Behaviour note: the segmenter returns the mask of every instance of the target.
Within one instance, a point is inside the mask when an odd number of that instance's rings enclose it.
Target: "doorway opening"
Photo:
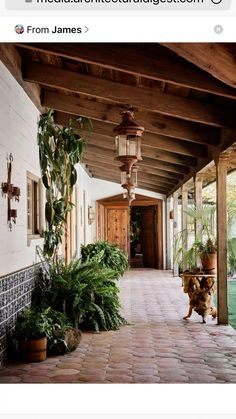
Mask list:
[[[106,240],[117,245],[128,253],[131,267],[139,267],[159,269],[163,269],[163,201],[158,199],[136,194],[136,198],[132,203],[131,209],[127,205],[127,201],[123,199],[123,195],[117,195],[97,201],[97,240]]]
[[[134,268],[141,268],[144,266],[143,263],[143,254],[142,231],[142,207],[136,206],[132,206],[130,212],[130,266]]]
[[[158,237],[158,205],[149,205],[147,206],[135,206],[131,207],[130,218],[130,263],[131,267],[139,268],[158,268],[159,264],[159,244],[161,240],[160,236]]]

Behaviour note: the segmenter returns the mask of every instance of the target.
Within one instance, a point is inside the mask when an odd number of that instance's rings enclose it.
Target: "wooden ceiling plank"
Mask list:
[[[178,139],[171,138],[167,138],[163,136],[157,136],[153,134],[149,133],[145,133],[142,142],[142,150],[143,156],[151,158],[159,157],[159,150],[163,151],[172,152],[176,154],[180,154],[182,156],[195,157],[202,157],[207,154],[207,150],[206,146],[197,144],[192,144],[186,141],[178,141]],[[82,130],[78,130],[79,134],[84,136],[88,140],[88,144],[96,145],[115,150],[114,149],[114,138],[112,135],[109,137],[101,134],[97,134],[93,132],[86,132]],[[56,122],[62,124],[62,120],[56,116]]]
[[[165,170],[154,167],[152,169],[157,175],[171,179],[178,179],[180,180],[184,178],[184,176],[183,174],[166,171]],[[92,155],[94,155],[94,159],[96,159],[96,155],[98,160],[100,155],[106,155],[105,150],[104,153],[101,149],[95,148],[88,148],[88,145],[87,148],[87,156]],[[144,167],[144,166],[148,168],[150,167],[150,171],[151,170],[151,166],[149,166],[144,162],[141,161],[137,163],[139,167]],[[86,160],[86,152],[85,150],[84,156],[84,160]],[[108,152],[109,157],[112,157],[113,156],[109,153]]]
[[[197,69],[174,56],[160,56],[148,53],[137,45],[133,44],[85,44],[81,43],[79,44],[47,43],[39,44],[35,43],[31,44],[21,44],[24,48],[47,53],[72,60],[98,65],[102,67],[125,72],[143,77],[170,83],[218,95],[236,99],[236,91],[219,82],[204,72]],[[191,48],[195,51],[195,43]]]
[[[153,154],[151,158],[150,157],[146,157],[146,153],[142,153],[143,159],[141,162],[148,166],[158,169],[160,169],[164,170],[168,172],[184,174],[188,174],[190,170],[189,169],[189,168],[182,165],[180,165],[164,162],[160,160],[153,158]],[[88,155],[91,148],[91,145],[88,140],[88,142],[84,152],[86,157]],[[104,153],[100,153],[101,157]]]
[[[23,77],[25,81],[36,83],[40,85],[47,86],[72,92],[99,99],[106,100],[112,103],[117,103],[121,105],[128,104],[148,111],[181,119],[218,127],[224,127],[235,128],[235,112],[236,108],[223,109],[216,105],[197,101],[163,93],[155,89],[147,88],[141,88],[82,74],[52,66],[40,64],[33,62],[25,62],[24,65]]]
[[[118,172],[114,171],[114,168],[115,167],[109,164],[102,164],[102,162],[94,162],[93,160],[89,159],[85,159],[84,161],[85,163],[91,171],[100,169],[107,173],[112,175],[116,173],[119,175],[119,168],[115,168],[116,170],[118,169]],[[166,187],[170,190],[176,183],[171,180],[165,179],[158,176],[155,176],[155,180],[148,178],[150,177],[145,177],[145,173],[143,171],[140,175],[138,172],[138,184],[140,181],[144,181],[144,179],[148,182],[162,186]]]
[[[146,171],[142,170],[139,171],[138,176],[140,177],[142,176],[148,179],[153,180],[165,182],[169,184],[177,184],[180,179],[177,177],[173,177],[171,173],[166,173],[166,174],[161,171],[157,170],[151,170],[147,169]],[[102,166],[104,170],[105,171],[109,172],[109,170],[114,171],[120,178],[120,172],[118,167],[112,164],[112,162],[107,163],[107,162],[102,165]],[[101,162],[97,161],[94,160],[96,159],[92,159],[92,155],[91,154],[88,158],[84,157],[84,161],[90,168],[93,167],[99,167],[101,166]]]
[[[187,156],[198,157],[203,157],[207,155],[207,147],[202,145],[198,145],[189,143],[185,141],[181,142],[175,139],[170,138],[168,141],[164,139],[157,138],[153,135],[143,137],[142,155],[149,158],[154,158],[159,156],[159,150],[172,152],[183,155]],[[107,148],[115,152],[114,147],[114,141],[113,137],[103,137],[102,135],[98,134],[92,132],[86,136],[89,145],[93,145],[102,147]]]
[[[168,193],[168,189],[162,187],[157,185],[155,187],[151,185],[144,183],[141,182],[139,186],[138,187],[139,189],[148,190],[166,195]],[[119,181],[117,181],[108,177],[101,172],[97,171],[99,172],[94,172],[93,177],[102,180],[109,181],[115,183],[119,183]],[[121,187],[121,192],[123,192],[122,188]]]
[[[199,67],[200,68],[210,74],[217,79],[229,86],[236,88],[236,75],[235,56],[236,50],[235,45],[216,43],[163,43],[163,45],[180,56]]]
[[[156,185],[154,185],[150,183],[145,182],[140,182],[137,188],[144,189],[152,190],[154,192],[158,192],[158,191],[165,194],[165,195],[168,193],[169,189],[165,187],[154,184]],[[108,182],[112,182],[119,183],[119,181],[114,178],[115,177],[111,178],[105,174],[98,170],[94,170],[93,175],[95,178],[108,181]],[[121,186],[121,191],[123,191],[122,187]]]
[[[57,110],[58,117],[61,121],[62,125],[68,123],[68,119],[72,116],[84,116],[94,120],[101,121],[105,123],[109,123],[116,124],[120,123],[121,118],[121,114],[125,109],[121,106],[98,102],[87,99],[55,92],[44,89],[42,95],[42,104],[46,107]],[[220,140],[220,129],[200,124],[169,117],[148,112],[144,110],[141,111],[135,110],[135,118],[139,123],[145,127],[145,132],[151,132],[159,135],[171,137],[193,142],[205,144],[218,144]]]
[[[207,155],[203,158],[199,159],[199,161],[197,167],[192,170],[189,175],[185,175],[184,179],[174,188],[167,194],[170,195],[173,193],[177,190],[185,183],[210,163],[215,160],[216,157],[234,144],[235,144],[236,139],[236,135],[235,130],[231,130],[223,129],[221,133],[221,143],[216,149],[211,152],[211,154]]]

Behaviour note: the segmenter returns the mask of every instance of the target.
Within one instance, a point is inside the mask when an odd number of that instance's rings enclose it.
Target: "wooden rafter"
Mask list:
[[[198,143],[207,144],[209,140],[216,144],[220,142],[220,130],[216,128],[204,125],[181,120],[148,112],[135,110],[135,116],[136,120],[145,127],[145,132],[149,132],[162,135]],[[68,123],[68,114],[84,116],[96,120],[116,124],[120,122],[121,114],[124,108],[107,103],[102,103],[70,95],[49,91],[44,89],[42,95],[42,104],[46,107],[61,111],[58,115],[62,124]]]
[[[56,68],[52,66],[30,62],[25,62],[23,77],[25,81],[32,82],[37,84],[80,94],[98,99],[108,100],[112,103],[122,104],[132,104],[132,105],[150,112],[161,114],[189,121],[197,122],[218,127],[235,127],[235,116],[236,106],[226,109],[221,109],[216,105],[197,101],[163,93],[155,89],[147,88],[141,88],[95,77],[77,73],[73,71]]]
[[[232,44],[228,45],[227,44],[211,43],[163,43],[163,45],[172,51],[176,52],[180,56],[184,58],[188,61],[195,64],[195,65],[209,73],[217,79],[230,86],[236,89],[236,76],[235,65],[236,47],[234,43],[234,51],[232,51]]]
[[[77,115],[91,118],[94,130],[89,134],[79,128],[79,132],[88,139],[84,160],[93,176],[120,183],[119,162],[115,161],[113,128],[121,121],[121,113],[127,104],[133,106],[136,120],[145,127],[142,143],[142,152],[143,160],[139,162],[138,182],[140,187],[169,195],[180,187],[220,153],[236,141],[235,133],[236,91],[235,61],[236,47],[231,44],[178,44],[146,44],[50,44],[0,44],[0,58],[36,105],[40,111],[45,107],[55,109],[55,118],[57,123],[66,127],[70,118],[76,119]]]
[[[219,82],[209,75],[193,66],[189,65],[184,61],[172,55],[167,56],[160,53],[157,45],[153,46],[152,56],[150,56],[150,52],[143,49],[138,45],[132,44],[86,44],[82,43],[78,44],[64,44],[58,43],[52,44],[48,43],[40,44],[35,43],[31,44],[21,44],[24,48],[66,58],[67,59],[93,64],[106,68],[121,71],[150,79],[171,83],[205,92],[209,92],[217,95],[236,99],[236,91]],[[199,59],[193,63],[198,65]],[[165,44],[168,49],[168,45],[172,46],[174,44]],[[191,51],[195,50],[195,44]]]

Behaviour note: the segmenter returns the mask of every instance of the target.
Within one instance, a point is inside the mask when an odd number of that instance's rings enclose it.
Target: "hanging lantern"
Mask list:
[[[125,187],[126,184],[129,184],[133,186],[134,188],[137,187],[137,179],[138,169],[135,165],[132,167],[130,172],[127,172],[126,169],[125,165],[124,165],[120,168],[121,172],[121,185]]]
[[[113,131],[116,137],[115,136],[116,159],[122,162],[125,166],[127,172],[130,172],[133,165],[137,160],[142,160],[141,153],[141,137],[143,133],[144,128],[135,123],[134,118],[134,113],[130,111],[125,111],[122,116],[122,120],[121,124],[116,127]]]
[[[131,203],[135,198],[135,190],[133,185],[129,183],[126,184],[121,186],[127,191],[123,192],[123,198],[128,200],[128,203],[130,207]]]

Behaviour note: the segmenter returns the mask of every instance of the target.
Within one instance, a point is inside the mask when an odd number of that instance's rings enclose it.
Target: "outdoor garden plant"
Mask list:
[[[126,323],[124,318],[120,315],[121,305],[119,295],[120,292],[117,283],[118,274],[116,270],[103,267],[96,261],[89,261],[84,263],[80,260],[72,260],[68,265],[62,260],[55,264],[45,263],[44,264],[44,271],[41,271],[35,294],[34,305],[42,307],[49,307],[64,314],[75,328],[80,328],[94,331],[117,329],[122,325]]]
[[[55,261],[58,256],[58,251],[61,244],[63,235],[65,239],[65,259],[67,262],[68,235],[67,226],[68,216],[73,207],[71,200],[73,189],[77,181],[77,171],[76,166],[82,159],[85,141],[74,128],[70,119],[67,127],[62,128],[54,123],[53,112],[51,109],[48,113],[41,115],[38,125],[38,136],[39,156],[41,171],[42,181],[46,189],[46,200],[45,209],[46,229],[44,232],[44,251],[47,256],[52,257]],[[90,128],[90,121],[86,118],[78,118],[78,128],[84,126]]]
[[[97,241],[97,242],[86,245],[87,246],[81,245],[81,254],[82,262],[95,261],[99,265],[104,268],[111,268],[117,272],[117,277],[123,275],[128,268],[128,255],[116,245],[105,241]]]

